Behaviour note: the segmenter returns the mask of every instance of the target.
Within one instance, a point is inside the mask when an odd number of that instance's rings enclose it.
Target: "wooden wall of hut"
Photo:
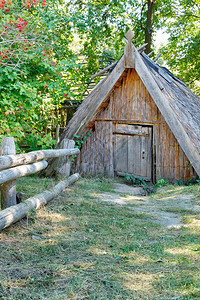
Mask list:
[[[154,182],[164,177],[173,182],[180,179],[185,182],[190,178],[195,175],[195,173],[188,160],[177,141],[154,102],[138,75],[134,69],[128,69],[125,73],[121,81],[116,85],[100,110],[94,118],[94,126],[88,130],[91,134],[82,146],[81,152],[77,160],[76,167],[78,171],[84,174],[104,174],[110,176],[114,176],[117,170],[119,155],[116,155],[117,139],[123,135],[117,134],[119,130],[123,131],[125,125],[134,125],[132,130],[142,130],[148,128],[152,131],[152,143],[150,148],[148,148],[151,153],[151,180]],[[131,166],[131,158],[125,154],[131,151],[123,149],[121,159],[127,160],[126,165]],[[137,148],[133,142],[132,147],[132,152],[138,152]],[[139,165],[142,159],[142,151],[137,159]],[[124,139],[124,143],[127,141]]]

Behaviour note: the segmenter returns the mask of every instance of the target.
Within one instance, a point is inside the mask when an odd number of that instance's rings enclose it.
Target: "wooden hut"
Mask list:
[[[160,66],[144,54],[142,47],[136,49],[132,43],[133,34],[130,30],[126,35],[128,41],[123,55],[109,75],[98,83],[80,106],[64,131],[63,137],[73,138],[74,134],[87,137],[82,146],[81,153],[77,160],[77,170],[83,174],[103,174],[109,176],[114,176],[127,173],[146,178],[154,182],[164,177],[172,181],[182,179],[185,183],[190,177],[200,176],[200,99],[178,78],[165,68]]]

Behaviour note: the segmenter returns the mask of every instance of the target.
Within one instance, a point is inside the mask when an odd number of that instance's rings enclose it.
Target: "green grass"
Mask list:
[[[59,197],[51,202],[36,213],[29,215],[28,220],[21,221],[0,233],[0,299],[164,299],[200,299],[200,231],[198,215],[192,215],[180,208],[185,227],[167,229],[153,222],[150,213],[134,211],[135,203],[123,206],[97,200],[103,192],[112,193],[114,188],[114,180],[103,178],[83,178]],[[168,206],[173,210],[175,198],[179,195],[195,194],[191,201],[199,204],[199,186],[191,187],[179,187],[169,186],[160,189],[149,198],[164,209]],[[24,193],[26,198],[38,193],[55,184],[53,180],[28,177],[18,180],[18,190]]]

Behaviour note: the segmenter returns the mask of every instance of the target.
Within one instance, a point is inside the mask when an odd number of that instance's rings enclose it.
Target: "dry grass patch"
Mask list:
[[[0,235],[0,299],[7,299],[164,299],[200,299],[200,280],[199,276],[200,260],[199,228],[195,222],[185,222],[183,227],[169,229],[155,223],[148,212],[139,212],[134,210],[141,201],[130,203],[126,205],[118,205],[113,203],[97,201],[96,197],[105,192],[115,195],[113,180],[104,178],[92,178],[88,179],[82,179],[47,206],[29,215],[28,220],[24,220],[5,230]],[[167,207],[173,209],[176,205],[176,197],[179,207],[182,200],[178,196],[192,195],[191,202],[197,206],[199,202],[199,186],[191,187],[178,187],[170,186],[162,189],[148,198],[149,202],[163,210]],[[39,192],[55,184],[52,180],[42,180],[35,177],[29,177],[18,181],[19,190],[26,194],[26,198]],[[180,213],[181,218],[191,218],[198,221],[198,215],[190,214],[187,210]]]

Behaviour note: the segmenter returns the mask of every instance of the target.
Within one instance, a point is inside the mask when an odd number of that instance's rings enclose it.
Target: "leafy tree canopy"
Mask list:
[[[200,94],[200,0],[180,0],[177,6],[173,7],[172,15],[167,24],[168,25],[167,30],[169,34],[168,45],[162,49],[164,53],[164,58],[167,62],[173,72],[174,72],[180,77],[198,94]]]
[[[124,46],[122,42],[124,34],[129,27],[135,32],[134,43],[136,47],[143,44],[145,40],[149,43],[148,52],[154,48],[154,33],[161,28],[165,28],[169,34],[169,43],[162,50],[165,60],[172,70],[194,89],[198,92],[200,55],[199,50],[200,41],[199,24],[199,0],[129,0],[125,1],[119,0],[64,0],[0,0],[0,112],[0,136],[13,135],[22,144],[27,144],[33,149],[46,145],[49,149],[55,142],[47,134],[48,127],[55,126],[59,121],[52,112],[55,106],[59,107],[63,100],[81,99],[85,88],[92,75],[99,69],[117,59],[122,55]]]

